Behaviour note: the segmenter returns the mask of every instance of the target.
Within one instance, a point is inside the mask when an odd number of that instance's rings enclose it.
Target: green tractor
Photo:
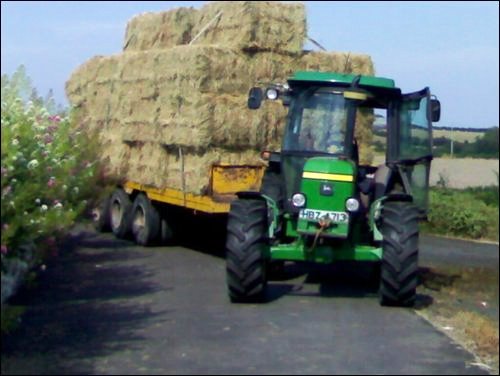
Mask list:
[[[381,305],[412,306],[415,302],[418,277],[418,220],[426,219],[430,167],[432,158],[432,123],[440,120],[440,104],[427,88],[415,93],[403,94],[391,78],[319,72],[297,72],[284,84],[271,85],[264,90],[257,87],[250,89],[248,104],[249,109],[258,109],[263,99],[279,100],[289,108],[281,152],[262,152],[268,163],[259,192],[240,192],[232,203],[228,218],[226,246],[226,266],[228,291],[231,302],[254,302],[264,299],[270,269],[275,264],[291,261],[329,264],[338,261],[378,262],[380,274],[379,297]],[[355,135],[356,124],[360,122],[359,112],[366,111],[373,113],[375,109],[384,113],[386,121],[386,163],[379,166],[361,165],[359,159],[359,147]]]

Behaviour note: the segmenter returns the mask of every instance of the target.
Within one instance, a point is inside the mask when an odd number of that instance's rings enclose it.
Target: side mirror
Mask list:
[[[247,104],[249,109],[256,109],[260,108],[263,97],[263,93],[261,88],[257,87],[254,87],[250,89],[248,97],[248,102]]]
[[[438,122],[440,119],[440,115],[441,111],[440,106],[440,101],[436,99],[431,99],[431,121],[434,122]]]

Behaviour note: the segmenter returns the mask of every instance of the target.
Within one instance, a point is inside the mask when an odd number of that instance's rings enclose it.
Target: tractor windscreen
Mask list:
[[[346,154],[345,145],[345,133],[347,128],[348,110],[350,101],[345,99],[341,92],[325,88],[312,88],[299,93],[294,99],[290,107],[288,129],[285,135],[283,147],[283,151],[314,152],[334,154]]]

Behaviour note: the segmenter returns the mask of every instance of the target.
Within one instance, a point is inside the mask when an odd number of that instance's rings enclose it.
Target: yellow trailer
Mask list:
[[[236,193],[243,191],[258,191],[263,177],[265,166],[249,165],[229,165],[219,164],[212,166],[209,175],[209,182],[205,192],[198,194],[188,192],[184,189],[177,189],[166,187],[159,188],[133,181],[127,181],[115,190],[111,196],[103,202],[101,206],[94,211],[94,223],[99,230],[109,229],[118,237],[122,238],[132,233],[134,239],[138,244],[147,245],[155,241],[165,230],[164,226],[168,226],[168,214],[166,219],[164,213],[168,213],[168,209],[169,205],[212,214],[229,212],[231,201],[236,198]]]

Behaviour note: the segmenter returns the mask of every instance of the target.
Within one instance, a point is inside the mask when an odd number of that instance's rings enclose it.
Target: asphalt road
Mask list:
[[[81,230],[70,242],[61,256],[49,263],[36,288],[22,292],[11,303],[28,307],[20,329],[14,335],[2,337],[2,374],[331,374],[487,374],[472,364],[473,357],[409,309],[379,307],[375,287],[363,271],[348,265],[344,268],[310,268],[306,265],[287,264],[285,273],[281,279],[270,283],[267,304],[231,304],[226,294],[224,261],[215,234],[207,234],[201,242],[189,237],[181,246],[141,248],[128,241],[116,240],[110,235]],[[436,238],[421,238],[421,263],[439,260],[473,261],[498,265],[498,247]],[[419,296],[420,303],[432,302],[425,296]]]

